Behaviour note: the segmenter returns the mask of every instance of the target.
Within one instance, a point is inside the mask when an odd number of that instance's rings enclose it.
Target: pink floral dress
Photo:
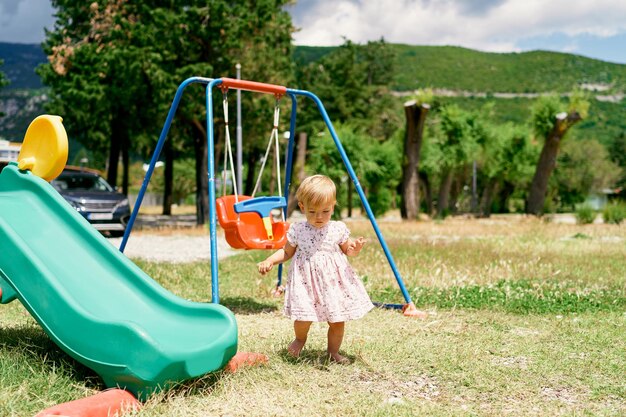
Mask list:
[[[339,245],[348,239],[350,233],[346,225],[339,221],[331,221],[320,229],[306,222],[291,224],[287,234],[287,241],[297,249],[289,267],[286,287],[284,313],[293,320],[323,322],[340,322],[362,318],[373,306],[363,284],[350,265],[346,256],[341,250]]]

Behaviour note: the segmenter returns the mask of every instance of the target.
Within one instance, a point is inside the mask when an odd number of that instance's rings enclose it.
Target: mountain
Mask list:
[[[514,53],[490,53],[450,46],[416,46],[397,44],[389,44],[395,51],[395,73],[391,84],[396,96],[409,96],[416,90],[422,88],[432,88],[440,102],[454,102],[465,108],[478,111],[486,102],[496,102],[493,110],[496,121],[523,123],[529,120],[531,100],[539,94],[551,92],[566,94],[576,87],[587,90],[595,100],[592,104],[589,117],[579,124],[573,132],[574,136],[595,138],[607,145],[626,130],[626,65],[610,63],[571,54],[541,51]],[[47,90],[43,87],[34,68],[47,61],[40,45],[0,43],[0,60],[5,61],[0,70],[8,76],[12,84],[0,90],[0,111],[7,115],[0,118],[0,136],[10,140],[20,141],[30,121],[37,115],[43,113],[43,105],[47,99]],[[321,47],[295,46],[294,61],[301,66],[316,61],[332,51],[337,47]]]
[[[44,113],[43,107],[47,99],[47,89],[43,86],[39,76],[35,72],[36,67],[47,61],[46,57],[39,44],[13,44],[0,42],[0,60],[4,62],[0,67],[0,71],[5,74],[11,83],[0,90],[0,114],[4,114],[4,117],[0,117],[0,139],[5,139],[17,142],[21,142],[27,128],[31,121],[37,116]]]
[[[570,92],[574,86],[585,86],[590,89],[609,93],[626,91],[626,65],[611,63],[572,54],[543,51],[535,51],[516,53],[492,53],[451,46],[421,46],[397,44],[389,44],[395,53],[395,73],[392,88],[397,91],[407,91],[423,88],[445,89],[459,91],[490,93],[498,92],[513,93]],[[336,47],[323,47],[295,46],[294,59],[299,66],[318,60]]]
[[[47,62],[46,56],[39,44],[20,44],[4,43],[0,42],[0,60],[4,61],[4,65],[0,66],[0,71],[6,75],[11,83],[4,89],[8,90],[25,89],[38,89],[43,87],[40,78],[35,72],[35,68],[41,64]]]
[[[542,51],[515,53],[490,53],[450,46],[417,46],[390,44],[395,53],[395,72],[392,83],[394,94],[400,97],[409,97],[418,89],[433,88],[436,103],[455,103],[468,110],[481,111],[486,103],[493,103],[493,120],[500,123],[511,122],[522,124],[529,121],[531,101],[539,95],[548,93],[567,94],[575,88],[586,90],[592,99],[589,116],[572,130],[571,136],[579,138],[593,138],[608,146],[620,135],[626,133],[626,65],[606,62],[571,54]],[[320,47],[296,46],[294,53],[295,65],[304,65],[318,60],[335,49],[335,47]]]

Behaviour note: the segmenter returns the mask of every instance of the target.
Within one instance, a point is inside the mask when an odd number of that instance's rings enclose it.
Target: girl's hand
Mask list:
[[[257,265],[258,270],[260,274],[264,275],[272,269],[274,265],[271,261],[266,261],[268,260],[260,262]]]
[[[359,254],[366,242],[366,240],[362,237],[360,237],[355,240],[351,242],[348,248],[348,253],[353,256],[355,256]]]

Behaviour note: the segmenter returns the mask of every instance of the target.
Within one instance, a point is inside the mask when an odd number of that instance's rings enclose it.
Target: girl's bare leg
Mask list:
[[[341,346],[343,340],[344,334],[345,322],[337,322],[333,323],[329,322],[328,339],[328,344],[327,351],[330,357],[330,359],[338,363],[345,364],[349,363],[349,359],[339,354],[339,350]]]
[[[295,338],[288,347],[288,353],[293,357],[298,357],[306,342],[309,330],[312,323],[311,321],[299,321],[295,320],[294,323],[294,328]]]

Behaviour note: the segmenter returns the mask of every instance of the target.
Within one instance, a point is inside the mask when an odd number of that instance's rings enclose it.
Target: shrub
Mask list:
[[[589,224],[593,223],[597,215],[594,209],[589,205],[585,204],[580,206],[576,210],[576,219],[578,224]]]
[[[626,203],[614,202],[606,205],[603,211],[603,218],[605,223],[620,224],[626,217]]]

